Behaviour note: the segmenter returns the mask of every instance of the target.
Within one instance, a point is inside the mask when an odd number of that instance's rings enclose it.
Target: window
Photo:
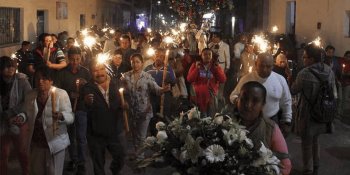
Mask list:
[[[344,28],[344,34],[346,37],[350,37],[350,11],[346,11],[345,13]]]
[[[0,7],[0,46],[3,45],[9,44],[16,43],[20,42],[20,8],[12,8]]]

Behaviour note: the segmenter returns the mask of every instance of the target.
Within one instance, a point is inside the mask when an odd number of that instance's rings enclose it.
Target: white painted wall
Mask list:
[[[0,7],[8,7],[21,8],[22,16],[21,22],[22,26],[21,35],[21,40],[36,41],[36,32],[37,14],[37,10],[47,10],[48,13],[47,28],[45,32],[52,33],[58,33],[64,31],[68,31],[70,36],[75,36],[75,31],[80,30],[80,14],[86,14],[86,26],[90,26],[96,23],[97,17],[93,20],[91,15],[96,14],[96,5],[98,0],[0,0]],[[56,1],[67,2],[68,14],[68,19],[58,20],[56,18]],[[18,49],[20,45],[15,45],[10,47],[0,47],[0,56],[5,55],[9,55]]]
[[[318,36],[322,38],[324,47],[329,44],[333,45],[336,49],[336,55],[342,56],[346,50],[350,50],[350,37],[344,34],[346,11],[350,11],[350,0],[296,0],[296,30],[295,28],[296,38],[298,43],[306,42],[307,43],[311,41]],[[270,5],[269,26],[278,25],[280,33],[285,33],[286,29],[286,14],[287,2],[292,0],[270,0]],[[317,25],[318,21],[322,23],[321,29],[317,31]]]

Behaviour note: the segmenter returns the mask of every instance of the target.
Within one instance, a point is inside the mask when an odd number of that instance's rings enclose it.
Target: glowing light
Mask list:
[[[12,52],[11,57],[12,59],[16,59],[18,57],[13,53]]]
[[[74,45],[76,47],[80,47],[79,42],[78,44],[77,40],[75,40]]]
[[[319,36],[313,41],[311,42],[314,43],[316,46],[321,47],[321,38]]]
[[[153,48],[149,48],[146,53],[147,53],[148,56],[153,56],[155,54],[155,50]]]
[[[88,29],[86,28],[82,30],[81,33],[82,35],[87,36],[88,34]]]
[[[90,48],[94,45],[96,44],[96,38],[95,38],[91,36],[86,36],[83,40],[84,45]]]
[[[109,32],[110,34],[114,34],[115,32],[114,28],[113,30],[112,28]]]
[[[124,88],[120,88],[119,91],[122,95],[122,92],[123,94]]]
[[[108,28],[104,28],[103,27],[102,32],[107,32],[108,30]]]
[[[178,35],[179,33],[177,30],[173,29],[171,29],[172,34],[174,35]]]
[[[169,36],[168,36],[164,38],[164,42],[168,44],[171,43],[173,43],[173,38]]]
[[[181,23],[180,26],[180,31],[183,32],[186,30],[187,24],[188,23]]]
[[[278,31],[278,27],[276,25],[272,27],[272,32],[275,33]]]
[[[250,66],[249,67],[249,73],[253,72],[252,71],[252,68],[254,67]]]
[[[258,46],[260,52],[265,52],[268,50],[269,44],[268,46],[268,41],[263,37],[265,36],[258,35],[254,35],[252,39],[252,42]]]
[[[105,64],[110,58],[110,54],[108,53],[100,53],[98,54],[97,55],[97,64]]]
[[[150,33],[152,32],[152,29],[151,28],[147,28],[147,32]]]
[[[203,15],[203,18],[205,19],[209,19],[215,14],[211,13],[207,13]]]

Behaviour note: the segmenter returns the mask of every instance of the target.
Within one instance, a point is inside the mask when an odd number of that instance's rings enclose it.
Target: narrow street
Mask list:
[[[339,121],[340,120],[335,120],[335,132],[331,135],[327,134],[320,136],[321,150],[321,160],[320,164],[319,175],[350,175],[350,125],[345,124]],[[294,135],[290,135],[287,139],[287,142],[291,157],[293,167],[291,175],[298,175],[302,174],[301,140]],[[171,175],[175,170],[169,167],[160,169],[152,168],[147,168],[145,174],[148,175],[152,175],[156,174],[163,175]],[[20,169],[19,165],[16,160],[12,158],[9,166],[10,170],[10,174],[20,174]],[[141,173],[137,173],[132,171],[131,166],[132,166],[130,161],[127,162],[121,174],[126,175],[132,175],[143,174]],[[93,175],[92,162],[88,161],[86,164],[87,170],[87,175]],[[107,175],[111,175],[109,168],[109,164],[111,161],[111,157],[107,155],[107,159],[105,167],[106,173]],[[64,175],[73,175],[73,172],[65,172]]]

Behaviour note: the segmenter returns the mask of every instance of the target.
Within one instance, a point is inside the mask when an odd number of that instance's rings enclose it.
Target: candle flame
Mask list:
[[[153,56],[155,54],[155,50],[153,48],[149,48],[147,51],[147,55],[149,56]]]
[[[105,64],[110,58],[110,54],[106,53],[100,53],[98,54],[97,55],[97,64]]]
[[[345,68],[347,66],[344,64],[342,64],[342,67]]]
[[[90,48],[94,45],[96,44],[96,38],[95,38],[91,36],[87,36],[83,39],[84,45],[85,45]]]
[[[258,47],[260,52],[266,52],[268,50],[269,44],[268,46],[268,41],[263,37],[265,36],[258,35],[254,35],[253,39],[252,37],[252,42],[256,44]]]
[[[179,33],[177,30],[173,29],[171,31],[173,35],[178,35]]]
[[[12,59],[16,59],[18,57],[13,53],[12,52],[11,57]]]
[[[113,30],[112,28],[109,32],[110,34],[114,34],[115,32],[114,28]]]
[[[252,68],[254,67],[250,66],[249,67],[249,73],[253,72],[252,71]]]
[[[121,93],[123,93],[124,89],[125,88],[120,88],[119,91]]]
[[[75,40],[74,45],[76,47],[80,47],[79,43]]]
[[[321,47],[321,38],[319,36],[313,41],[311,42],[314,43],[316,46]]]
[[[171,43],[173,43],[173,38],[169,36],[168,36],[164,38],[164,42],[168,44]]]
[[[86,28],[82,30],[81,33],[82,35],[87,36],[88,32],[88,29]]]
[[[180,31],[183,32],[186,30],[187,23],[181,23],[180,26]]]
[[[107,32],[108,28],[104,28],[103,27],[102,32]]]
[[[147,28],[147,32],[150,33],[152,32],[152,29],[151,28]]]
[[[56,87],[52,87],[52,93],[55,93]]]
[[[275,33],[278,31],[278,27],[276,25],[272,27],[272,32]]]
[[[79,86],[80,81],[78,78],[76,81],[77,86],[78,84]]]

